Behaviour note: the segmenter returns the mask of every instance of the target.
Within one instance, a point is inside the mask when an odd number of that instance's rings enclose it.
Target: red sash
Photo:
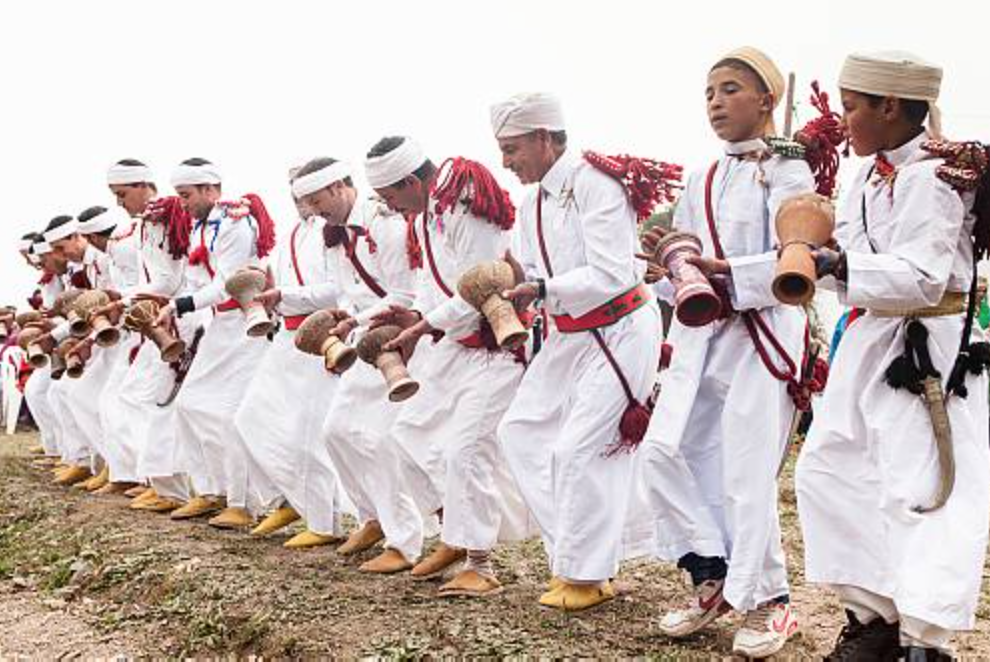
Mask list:
[[[592,330],[612,325],[620,319],[634,312],[647,303],[652,296],[647,286],[642,283],[593,310],[577,318],[567,315],[554,315],[553,319],[557,330],[563,333],[573,333]]]
[[[298,329],[308,317],[308,315],[302,315],[284,316],[283,319],[284,328],[289,331],[294,331]]]
[[[216,312],[226,312],[236,310],[240,310],[240,307],[236,300],[231,298],[221,302],[215,306]]]

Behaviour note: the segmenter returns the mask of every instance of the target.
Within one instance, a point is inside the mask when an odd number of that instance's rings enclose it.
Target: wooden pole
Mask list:
[[[796,82],[796,77],[794,71],[788,74],[788,81],[786,95],[785,120],[784,125],[784,137],[788,139],[792,138],[792,126],[794,107],[794,93]]]

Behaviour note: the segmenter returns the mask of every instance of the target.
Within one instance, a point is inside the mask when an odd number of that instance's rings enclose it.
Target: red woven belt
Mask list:
[[[577,318],[567,315],[554,315],[553,317],[557,330],[563,333],[573,333],[605,327],[611,325],[645,305],[653,297],[650,290],[645,284],[641,283],[634,288],[591,311]]]

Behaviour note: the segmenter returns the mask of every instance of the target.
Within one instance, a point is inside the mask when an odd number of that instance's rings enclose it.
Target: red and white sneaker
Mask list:
[[[727,612],[731,611],[731,606],[725,601],[722,591],[725,580],[708,580],[695,587],[695,594],[691,603],[684,609],[671,611],[664,615],[659,625],[660,632],[669,637],[678,638],[689,636],[702,629]]]
[[[753,610],[747,612],[743,623],[733,639],[733,653],[750,658],[765,658],[777,653],[782,649],[788,638],[798,630],[797,616],[789,604],[769,602],[764,604]]]

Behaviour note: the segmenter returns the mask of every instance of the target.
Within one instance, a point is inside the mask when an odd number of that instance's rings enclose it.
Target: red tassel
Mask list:
[[[605,457],[610,457],[620,453],[631,453],[637,448],[644,438],[650,422],[652,412],[647,406],[635,401],[631,401],[623,413],[619,427],[620,438],[618,442],[611,444],[604,453]]]
[[[168,242],[168,252],[173,259],[180,260],[188,255],[191,234],[193,225],[191,217],[181,204],[181,200],[176,196],[170,196],[152,201],[141,216],[146,222],[155,223],[164,223],[166,230],[165,234]]]
[[[806,151],[805,157],[814,175],[818,193],[829,198],[834,191],[839,167],[840,156],[838,148],[845,142],[844,155],[848,156],[848,139],[841,125],[841,117],[830,108],[828,94],[820,90],[818,82],[813,80],[811,103],[819,112],[820,116],[810,121],[794,135],[794,140],[804,146]]]
[[[133,365],[137,357],[138,353],[140,349],[140,343],[131,348],[129,352],[128,359],[128,365]]]
[[[662,370],[669,368],[673,353],[673,346],[666,342],[661,343],[661,350],[659,364],[659,369]]]
[[[437,178],[439,183],[432,194],[436,202],[435,213],[439,216],[460,202],[464,202],[472,214],[490,221],[503,230],[511,230],[515,219],[515,209],[508,192],[501,188],[489,170],[479,163],[460,157],[446,159],[440,167]]]
[[[658,204],[675,200],[675,191],[679,188],[683,173],[682,166],[646,158],[639,158],[626,155],[604,155],[587,150],[583,156],[590,164],[619,181],[624,187],[637,216],[637,221],[642,222],[649,218]]]
[[[76,271],[70,278],[70,284],[77,289],[91,289],[92,286],[85,271]]]
[[[422,249],[415,231],[415,226],[416,214],[407,214],[405,218],[407,226],[406,239],[406,251],[410,269],[415,270],[423,267],[423,256]]]
[[[204,264],[208,264],[209,256],[208,249],[203,245],[199,245],[189,253],[189,264],[192,266],[198,266]]]
[[[55,275],[53,272],[45,271],[37,283],[41,285],[45,285],[53,281]]]
[[[275,224],[261,198],[257,194],[251,193],[243,195],[243,200],[247,202],[249,212],[256,222],[258,226],[257,253],[258,257],[262,258],[270,254],[275,245]]]

